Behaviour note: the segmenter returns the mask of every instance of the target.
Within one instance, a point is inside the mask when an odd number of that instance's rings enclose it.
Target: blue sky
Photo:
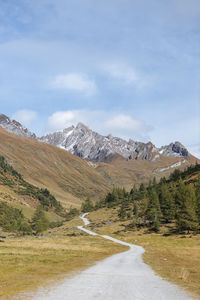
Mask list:
[[[85,0],[26,0],[10,1],[0,0],[0,104],[1,112],[20,121],[30,129],[39,135],[66,127],[81,121],[102,134],[110,134],[142,141],[150,140],[158,146],[177,140],[181,141],[193,153],[200,156],[200,0],[103,0],[99,1]]]

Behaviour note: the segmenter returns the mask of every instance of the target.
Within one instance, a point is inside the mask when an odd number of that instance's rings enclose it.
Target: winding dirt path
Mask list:
[[[65,279],[58,285],[46,290],[42,289],[32,298],[35,300],[182,300],[195,299],[189,297],[185,292],[181,290],[176,286],[165,281],[154,273],[153,270],[142,261],[142,255],[145,251],[142,247],[126,243],[108,236],[100,235],[102,237],[130,247],[129,251],[114,255],[98,263],[94,266],[82,272],[78,275],[71,279]],[[81,226],[78,226],[79,229],[84,231],[89,234],[94,235],[99,235]],[[81,218],[86,226],[89,223],[85,213]]]

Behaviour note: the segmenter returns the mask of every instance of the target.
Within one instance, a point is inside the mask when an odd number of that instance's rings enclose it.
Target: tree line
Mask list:
[[[137,189],[135,186],[128,192],[123,188],[118,188],[114,187],[112,191],[107,194],[105,198],[94,205],[88,198],[82,205],[82,211],[89,211],[96,210],[102,207],[112,208],[117,206],[119,219],[124,220],[131,220],[130,227],[135,228],[146,227],[158,233],[162,225],[172,224],[173,231],[179,233],[199,232],[200,228],[200,176],[196,175],[200,173],[200,164],[196,164],[195,166],[190,166],[183,172],[176,170],[170,175],[169,179],[163,178],[157,183],[155,179],[146,186],[142,183]]]

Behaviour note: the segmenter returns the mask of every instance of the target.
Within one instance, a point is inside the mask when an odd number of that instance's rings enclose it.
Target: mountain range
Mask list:
[[[12,120],[8,117],[2,114],[0,116],[0,125],[9,132],[19,136],[36,139],[39,141],[47,143],[56,146],[84,159],[86,159],[95,162],[105,162],[109,159],[117,154],[129,160],[138,160],[138,159],[155,161],[157,159],[161,156],[172,157],[182,157],[189,158],[189,151],[179,142],[171,143],[168,145],[158,148],[150,142],[146,143],[134,141],[131,139],[128,141],[118,137],[114,137],[110,134],[107,136],[103,136],[98,133],[93,131],[87,126],[79,122],[76,126],[72,126],[59,131],[54,132],[38,138],[37,136],[15,120]]]
[[[88,197],[95,201],[103,197],[113,186],[123,186],[129,190],[134,184],[147,183],[154,177],[158,180],[164,176],[168,177],[171,172],[176,168],[184,170],[187,166],[194,164],[198,159],[191,155],[188,151],[181,143],[177,142],[158,148],[151,143],[136,142],[132,140],[126,141],[111,135],[103,136],[93,131],[82,123],[47,135],[42,137],[38,137],[18,122],[0,114],[0,155],[3,155],[10,164],[30,183],[41,188],[47,188],[65,208],[71,206],[80,207],[81,202]]]

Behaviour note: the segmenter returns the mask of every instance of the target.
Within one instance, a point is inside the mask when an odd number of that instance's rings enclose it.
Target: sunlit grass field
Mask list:
[[[65,223],[62,227],[53,229],[49,232],[45,233],[45,236],[39,238],[31,237],[7,238],[4,242],[0,242],[0,299],[10,299],[15,295],[21,292],[33,290],[39,286],[49,284],[52,279],[56,280],[68,275],[72,276],[73,272],[77,272],[92,265],[97,261],[105,258],[113,254],[126,250],[126,247],[116,244],[98,237],[89,236],[81,233],[75,226],[82,224],[81,219],[77,218],[72,221]]]

